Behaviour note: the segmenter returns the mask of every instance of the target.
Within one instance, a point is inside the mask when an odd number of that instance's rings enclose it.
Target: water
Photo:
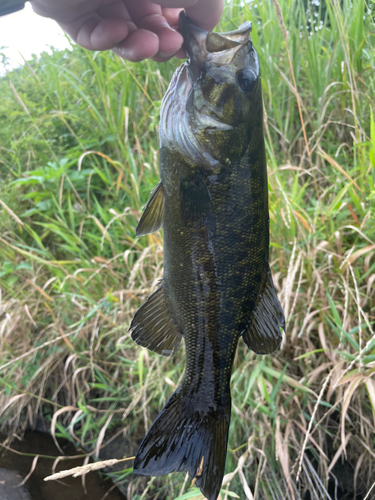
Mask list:
[[[43,482],[44,477],[52,474],[53,459],[39,458],[35,470],[25,485],[26,493],[21,488],[12,488],[13,484],[18,485],[27,475],[32,467],[33,457],[22,456],[7,450],[1,450],[0,455],[0,468],[17,472],[9,473],[8,478],[4,477],[5,471],[1,471],[0,492],[0,499],[15,500],[21,499],[30,500],[102,500],[105,495],[105,500],[125,500],[124,496],[115,488],[108,493],[113,484],[104,480],[95,472],[88,473],[85,478],[87,495],[82,485],[82,479],[69,477],[56,481]],[[22,442],[16,439],[11,443],[10,448],[22,453],[41,454],[55,457],[60,455],[51,437],[47,434],[39,432],[27,432]],[[56,471],[64,470],[83,465],[83,458],[73,460],[64,460],[58,464]],[[61,447],[66,455],[77,455],[78,453],[71,444],[67,443]],[[0,442],[4,442],[5,436],[0,435]],[[7,491],[5,489],[8,483]]]

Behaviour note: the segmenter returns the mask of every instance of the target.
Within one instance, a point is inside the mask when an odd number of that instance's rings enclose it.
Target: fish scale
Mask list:
[[[198,27],[182,14],[180,20],[188,61],[178,69],[162,103],[160,127],[160,182],[152,194],[137,228],[137,234],[142,235],[164,227],[164,277],[161,285],[137,312],[131,324],[132,338],[139,344],[163,355],[176,353],[183,337],[186,345],[186,366],[182,381],[154,422],[139,448],[134,463],[134,474],[159,476],[174,471],[187,471],[208,500],[217,500],[224,473],[231,408],[230,382],[234,358],[240,337],[250,349],[260,354],[271,353],[279,347],[285,325],[284,316],[273,285],[269,263],[269,225],[267,171],[263,132],[263,119],[259,64],[249,34],[252,24],[246,23],[236,31],[224,34],[210,33]]]

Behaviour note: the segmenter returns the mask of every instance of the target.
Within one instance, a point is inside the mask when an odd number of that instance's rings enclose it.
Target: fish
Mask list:
[[[263,129],[263,108],[259,59],[250,37],[252,22],[245,22],[237,30],[225,33],[208,32],[199,27],[182,11],[178,27],[183,37],[187,59],[175,72],[162,102],[159,129],[159,157],[160,181],[153,191],[136,229],[138,237],[164,228],[164,274],[162,282],[136,313],[130,326],[132,339],[139,345],[165,356],[176,354],[183,337],[186,348],[186,365],[182,381],[157,417],[140,445],[135,458],[133,471],[135,475],[158,476],[177,471],[186,471],[208,500],[217,500],[224,475],[231,410],[230,380],[237,346],[241,338],[248,348],[259,354],[270,354],[279,348],[285,328],[284,315],[274,287],[269,264],[269,218],[267,168]]]

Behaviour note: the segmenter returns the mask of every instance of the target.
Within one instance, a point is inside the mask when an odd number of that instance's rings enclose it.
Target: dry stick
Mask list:
[[[189,477],[189,473],[187,472],[183,483],[180,491],[179,496],[182,496],[184,490]]]
[[[107,497],[114,489],[118,487],[118,483],[114,483],[109,490],[105,493],[101,499],[101,500],[105,500],[106,497],[107,499]]]
[[[8,213],[20,226],[24,226],[24,224],[22,221],[4,202],[0,199],[0,204],[4,209],[4,210],[8,212]]]
[[[309,424],[300,454],[298,471],[297,473],[296,482],[298,483],[300,475],[302,469],[302,465],[304,453],[307,445],[315,417],[319,405],[334,369],[328,374],[320,392],[310,420]]]
[[[362,371],[364,365],[363,364],[363,349],[362,326],[362,309],[360,303],[360,298],[357,281],[352,267],[348,261],[348,266],[352,277],[355,289],[356,294],[356,298],[358,313],[358,326],[359,348],[359,371]]]
[[[56,457],[55,456],[45,455],[38,455],[30,453],[20,452],[14,449],[7,446],[0,442],[0,446],[5,449],[11,452],[20,456],[32,457],[35,458],[38,456],[40,458],[51,459],[56,459]],[[58,457],[62,460],[75,460],[79,458],[83,458],[87,455],[71,455],[73,456],[64,455],[66,456]]]
[[[65,470],[44,478],[44,481],[56,480],[65,477],[73,475],[73,477],[77,477],[87,473],[93,470],[98,470],[107,467],[112,466],[116,464],[125,461],[132,460],[136,457],[129,457],[121,459],[112,459],[108,460],[77,467],[67,470]]]
[[[375,486],[375,481],[366,495],[365,499],[363,500],[368,500],[366,499],[370,500],[370,497],[369,496],[371,492]]]
[[[31,476],[33,473],[36,467],[40,455],[36,455],[33,460],[32,463],[31,468],[29,472],[20,484],[17,485],[17,487],[19,487],[25,484]]]

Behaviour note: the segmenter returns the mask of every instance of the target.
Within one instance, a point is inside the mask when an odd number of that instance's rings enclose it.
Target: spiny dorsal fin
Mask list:
[[[130,326],[131,333],[132,338],[136,343],[157,353],[166,356],[173,354],[179,349],[182,335],[173,319],[172,319],[168,310],[165,298],[164,287],[162,286],[154,292],[141,307],[135,315]]]
[[[155,232],[161,227],[163,222],[164,206],[164,192],[163,187],[161,181],[160,181],[151,193],[150,198],[143,213],[136,229],[136,236],[142,236],[151,233]]]
[[[270,270],[268,266],[268,270],[264,289],[260,295],[249,325],[243,333],[243,340],[249,348],[258,354],[268,354],[273,352],[279,348],[282,338],[281,329],[285,331],[285,320],[283,312],[275,291]]]

